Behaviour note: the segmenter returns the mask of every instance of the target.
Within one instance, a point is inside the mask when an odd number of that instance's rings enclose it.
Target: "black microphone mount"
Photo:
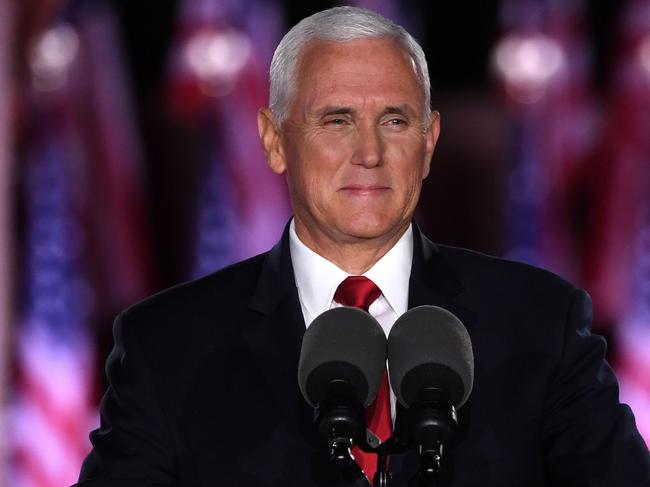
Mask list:
[[[447,401],[441,400],[439,390],[432,388],[420,391],[421,399],[410,408],[408,421],[409,423],[408,430],[410,434],[409,443],[416,445],[420,456],[420,466],[412,481],[416,485],[420,487],[431,487],[435,485],[435,481],[441,471],[444,445],[452,436],[457,426],[457,416],[455,407]]]
[[[373,453],[377,455],[377,469],[372,482],[372,487],[388,487],[390,483],[390,475],[388,471],[388,459],[390,455],[406,452],[410,446],[393,436],[382,443],[377,443],[376,439],[370,437],[366,430],[365,411],[363,406],[356,398],[353,387],[345,380],[333,380],[328,385],[327,400],[320,401],[315,408],[315,423],[320,435],[327,441],[329,459],[336,467],[347,482],[364,483],[369,486],[371,485],[355,459],[352,450],[355,445],[362,451],[368,453]]]
[[[321,436],[327,441],[330,460],[344,471],[350,467],[350,462],[355,463],[351,451],[354,445],[361,443],[365,429],[364,409],[361,403],[357,400],[355,392],[351,384],[344,380],[336,379],[329,382],[326,387],[327,391],[325,395],[326,399],[321,400],[315,407],[315,424]]]

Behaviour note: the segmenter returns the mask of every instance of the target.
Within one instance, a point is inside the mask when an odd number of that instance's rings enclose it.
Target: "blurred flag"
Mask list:
[[[608,321],[614,324],[624,314],[629,303],[631,270],[636,267],[633,243],[638,233],[644,202],[648,191],[647,176],[650,163],[650,124],[648,116],[650,107],[650,2],[646,0],[630,0],[622,13],[616,45],[613,50],[615,62],[611,78],[602,131],[598,147],[599,158],[592,171],[593,189],[597,204],[591,213],[588,238],[591,243],[587,264],[587,283],[598,306],[596,311]]]
[[[502,79],[507,102],[511,110],[513,129],[513,154],[506,207],[506,220],[509,230],[507,256],[545,267],[572,279],[580,278],[580,240],[576,235],[579,224],[583,178],[593,148],[595,117],[589,83],[590,54],[583,33],[584,3],[580,0],[561,1],[557,0],[531,1],[503,1],[502,20],[504,35],[494,51],[494,67]]]
[[[630,0],[623,10],[615,54],[616,64],[612,78],[599,154],[599,164],[594,171],[594,191],[599,197],[599,205],[592,211],[589,240],[594,244],[589,259],[588,285],[595,299],[596,313],[616,325],[615,332],[618,346],[614,364],[621,382],[621,396],[634,410],[639,428],[647,443],[650,443],[650,197],[648,191],[650,182],[650,0]]]
[[[508,217],[510,229],[509,256],[551,269],[578,282],[590,291],[594,299],[596,324],[618,324],[612,334],[618,347],[611,356],[621,383],[622,401],[630,403],[638,419],[640,429],[647,440],[650,430],[650,317],[648,313],[649,262],[648,231],[648,190],[650,180],[650,0],[630,0],[626,5],[616,59],[618,63],[606,112],[600,124],[589,85],[590,56],[584,40],[582,21],[585,15],[583,2],[577,0],[512,1],[503,2],[505,35],[495,51],[495,66],[502,77],[513,115],[516,149],[509,188]]]
[[[94,2],[79,10],[79,34],[84,47],[83,74],[79,73],[81,93],[70,100],[76,112],[79,135],[83,137],[85,156],[88,163],[86,175],[88,205],[85,218],[89,242],[93,249],[93,284],[101,298],[98,304],[110,320],[120,310],[151,293],[155,289],[156,275],[152,254],[151,230],[148,215],[148,188],[145,183],[145,173],[136,112],[133,106],[126,64],[121,51],[121,43],[113,14],[103,2]]]
[[[60,487],[76,482],[81,464],[90,447],[87,434],[98,422],[96,410],[100,389],[97,383],[95,340],[100,327],[108,328],[118,310],[151,292],[152,273],[141,182],[140,154],[118,42],[111,14],[102,2],[71,2],[52,25],[33,40],[29,54],[30,86],[22,120],[26,120],[20,147],[22,173],[22,280],[17,292],[20,306],[15,332],[15,378],[12,392],[9,485],[19,487]]]
[[[634,242],[634,269],[631,273],[630,286],[630,299],[617,328],[619,343],[619,351],[615,364],[621,386],[621,400],[630,405],[635,413],[637,425],[647,444],[650,444],[650,202],[646,201],[643,221],[638,230],[638,234]],[[646,187],[650,187],[650,174],[645,181]]]
[[[12,313],[12,300],[13,294],[12,279],[15,273],[13,232],[14,214],[14,201],[11,189],[12,185],[14,168],[11,150],[11,142],[13,135],[13,104],[15,93],[12,85],[11,68],[14,64],[15,40],[15,4],[9,0],[0,0],[0,487],[6,487],[5,460],[8,456],[7,427],[7,416],[5,406],[8,402],[9,384],[9,367],[10,359],[9,338]]]
[[[546,121],[538,145],[545,158],[545,172],[548,183],[542,211],[543,231],[540,236],[542,256],[546,267],[575,281],[582,281],[585,222],[585,208],[588,204],[591,165],[596,146],[599,116],[591,85],[592,55],[585,29],[587,6],[583,0],[547,0],[547,32],[550,39],[556,43],[562,55],[560,66],[548,87],[547,100],[544,116]]]
[[[194,257],[192,277],[199,277],[224,267],[238,260],[237,250],[238,246],[237,238],[238,218],[234,195],[231,189],[232,177],[224,160],[224,153],[211,130],[208,134],[201,134],[200,138],[206,146],[199,152],[204,158],[201,162],[200,170],[203,177],[199,185],[199,192],[196,204],[198,210],[194,248]],[[216,125],[216,121],[211,121],[209,125]]]
[[[545,124],[544,119],[549,84],[561,66],[563,55],[559,45],[546,34],[544,22],[545,2],[505,0],[501,6],[501,19],[503,34],[493,53],[493,62],[497,75],[501,78],[506,97],[505,101],[510,110],[513,137],[507,193],[505,222],[507,228],[505,256],[537,265],[543,265],[543,257],[541,253],[540,237],[543,232],[542,207],[547,194],[548,184],[542,141]]]
[[[20,487],[51,487],[71,484],[76,480],[82,460],[89,449],[87,433],[94,420],[94,338],[88,326],[88,320],[94,297],[84,273],[83,255],[85,243],[79,220],[76,186],[80,183],[77,165],[80,161],[73,137],[54,114],[41,112],[39,126],[34,132],[26,160],[25,231],[22,308],[18,315],[20,322],[15,334],[15,355],[17,375],[13,396],[11,424],[12,453],[9,485]]]
[[[215,0],[185,0],[181,3],[176,43],[172,55],[169,89],[170,102],[178,119],[194,132],[200,148],[200,176],[197,182],[195,252],[192,272],[193,276],[203,275],[227,264],[266,250],[276,242],[290,213],[283,178],[273,174],[267,167],[258,137],[256,119],[257,109],[268,105],[268,70],[274,46],[279,40],[281,22],[278,4],[272,1],[248,0],[222,2]]]

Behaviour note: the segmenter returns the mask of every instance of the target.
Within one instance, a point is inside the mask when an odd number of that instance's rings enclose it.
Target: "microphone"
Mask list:
[[[298,368],[298,381],[300,390],[305,399],[315,410],[315,423],[320,434],[327,441],[331,460],[344,470],[354,472],[353,476],[357,478],[363,474],[352,457],[351,450],[354,445],[365,443],[366,430],[364,409],[373,401],[379,388],[386,360],[386,337],[381,327],[373,317],[361,309],[349,307],[339,307],[324,312],[315,319],[306,330],[303,338]]]
[[[407,409],[406,438],[409,443],[417,446],[420,452],[420,469],[417,475],[420,485],[431,485],[440,471],[444,444],[452,435],[457,425],[456,411],[467,401],[473,386],[474,363],[471,340],[465,327],[457,317],[445,309],[427,305],[410,309],[395,322],[388,336],[388,367],[391,384],[398,400]]]

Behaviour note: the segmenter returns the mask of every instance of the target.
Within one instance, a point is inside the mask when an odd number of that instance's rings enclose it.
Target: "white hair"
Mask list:
[[[285,35],[275,50],[270,67],[270,87],[269,106],[279,124],[286,118],[291,98],[295,89],[296,80],[295,72],[298,59],[302,49],[311,40],[343,42],[366,38],[382,38],[393,39],[411,58],[414,64],[417,77],[423,91],[425,120],[428,126],[431,117],[430,96],[430,82],[427,64],[423,50],[416,40],[401,26],[372,11],[356,7],[345,6],[328,9],[314,14],[300,21]]]

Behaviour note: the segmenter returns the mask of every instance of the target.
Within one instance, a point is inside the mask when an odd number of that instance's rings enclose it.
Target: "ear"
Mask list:
[[[269,108],[263,108],[258,111],[257,120],[259,137],[269,166],[274,173],[279,174],[283,174],[286,170],[286,161],[281,141],[281,132],[279,127],[276,122],[273,114]]]
[[[431,114],[431,122],[425,133],[425,156],[423,172],[423,180],[429,175],[431,161],[434,150],[437,143],[440,132],[440,113],[434,110]]]

